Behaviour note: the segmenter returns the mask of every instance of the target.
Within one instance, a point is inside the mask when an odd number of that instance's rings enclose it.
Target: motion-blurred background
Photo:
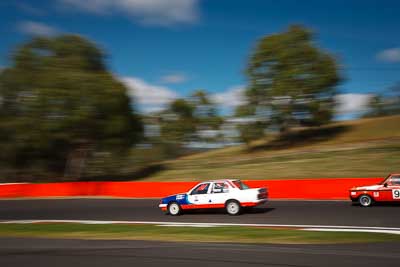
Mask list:
[[[310,1],[146,0],[58,0],[0,1],[0,182],[76,181],[81,180],[201,180],[219,178],[264,179],[342,177],[381,177],[400,168],[400,68],[399,1]]]

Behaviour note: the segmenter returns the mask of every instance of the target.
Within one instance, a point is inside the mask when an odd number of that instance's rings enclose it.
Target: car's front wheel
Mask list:
[[[363,207],[368,207],[372,205],[373,203],[373,199],[368,195],[361,195],[359,198],[359,204]]]
[[[239,215],[241,211],[241,207],[239,202],[235,200],[228,200],[225,205],[227,213],[230,215]]]
[[[168,205],[168,213],[173,216],[175,216],[180,215],[181,211],[181,208],[179,204],[175,202],[173,202]]]

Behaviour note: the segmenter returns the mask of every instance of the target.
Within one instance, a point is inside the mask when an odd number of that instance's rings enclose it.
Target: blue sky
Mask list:
[[[363,108],[370,94],[382,92],[400,80],[400,30],[400,2],[384,0],[345,1],[255,0],[240,1],[226,0],[98,0],[94,1],[68,0],[24,0],[18,1],[6,0],[0,2],[0,29],[1,33],[0,54],[0,66],[8,66],[11,48],[35,35],[51,35],[63,33],[75,33],[85,36],[97,43],[108,55],[107,61],[110,68],[130,89],[130,93],[145,111],[156,110],[173,98],[186,96],[196,89],[204,89],[213,94],[214,99],[221,104],[223,110],[227,112],[242,101],[241,90],[246,84],[246,78],[243,73],[251,50],[262,36],[283,31],[291,24],[301,24],[314,30],[317,44],[335,55],[343,67],[344,81],[339,87],[340,92],[338,112],[347,117]]]

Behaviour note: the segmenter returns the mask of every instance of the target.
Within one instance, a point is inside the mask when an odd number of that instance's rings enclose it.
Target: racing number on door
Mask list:
[[[393,190],[392,191],[393,199],[400,199],[400,189],[395,189]]]

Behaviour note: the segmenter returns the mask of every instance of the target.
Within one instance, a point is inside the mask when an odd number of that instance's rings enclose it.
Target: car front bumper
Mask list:
[[[158,205],[160,209],[161,208],[162,211],[166,211],[167,209],[167,204],[160,204]]]

